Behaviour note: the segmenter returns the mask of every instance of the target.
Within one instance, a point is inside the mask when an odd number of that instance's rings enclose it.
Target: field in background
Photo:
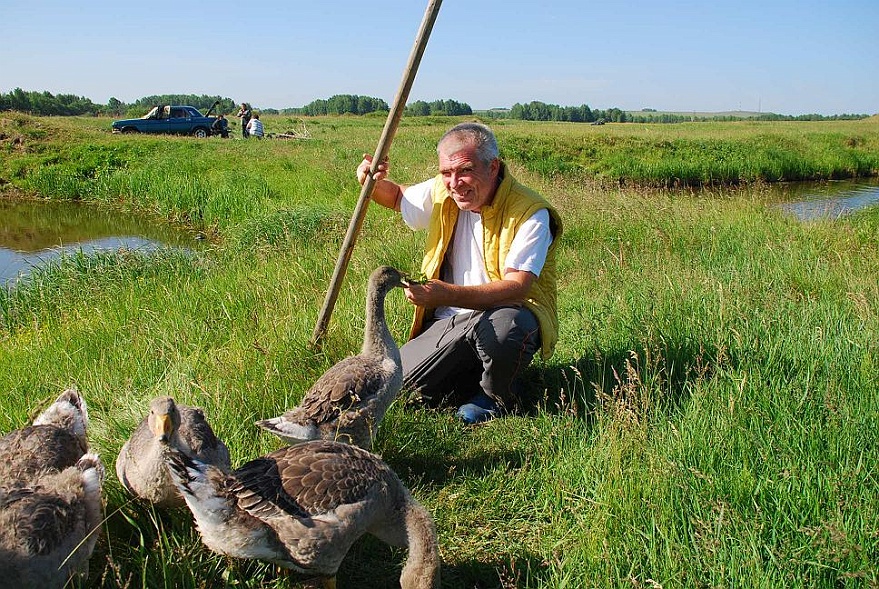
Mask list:
[[[879,125],[871,120],[810,123],[717,123],[597,126],[500,121],[492,123],[515,176],[545,193],[561,211],[566,227],[560,253],[560,342],[553,359],[530,368],[527,412],[470,429],[457,423],[450,410],[431,411],[401,401],[392,406],[376,448],[438,520],[445,587],[875,587],[879,582],[879,445],[879,211],[875,209],[839,221],[797,222],[764,205],[763,182],[776,172],[820,178],[879,172]],[[37,118],[1,113],[0,182],[7,193],[85,201],[89,206],[134,208],[161,221],[181,224],[211,236],[213,247],[198,255],[112,253],[92,258],[75,256],[34,276],[32,284],[0,295],[0,432],[21,426],[66,385],[77,383],[90,405],[92,443],[111,470],[117,451],[155,395],[172,394],[181,402],[201,405],[238,464],[279,446],[278,440],[258,432],[252,421],[290,408],[329,365],[360,348],[366,277],[375,266],[387,263],[409,271],[417,269],[423,240],[387,210],[371,206],[321,351],[307,345],[359,190],[352,173],[362,153],[374,150],[384,119],[350,117],[305,119],[311,139],[255,141],[110,135],[108,120]],[[290,582],[268,565],[221,559],[201,547],[186,511],[163,513],[127,498],[111,471],[105,484],[107,521],[92,563],[88,587],[285,587]],[[435,173],[435,144],[449,120],[404,118],[391,152],[394,178],[406,183]],[[339,587],[396,587],[405,553],[367,539],[357,544],[342,568]],[[399,342],[408,330],[410,310],[400,292],[388,298],[388,319]],[[300,119],[265,117],[268,133],[299,127]],[[683,191],[661,189],[674,184],[705,187]]]

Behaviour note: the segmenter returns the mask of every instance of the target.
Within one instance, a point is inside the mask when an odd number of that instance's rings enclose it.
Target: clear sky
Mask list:
[[[564,106],[711,112],[741,110],[796,114],[878,113],[879,109],[879,0],[602,1],[444,0],[408,100],[454,99],[478,110],[535,101]],[[126,2],[53,0],[0,0],[0,93],[15,89],[79,95],[104,104],[111,96],[128,103],[148,95],[173,94],[219,95],[260,108],[296,107],[337,94],[356,94],[394,100],[428,0],[353,1],[349,0],[215,1]]]

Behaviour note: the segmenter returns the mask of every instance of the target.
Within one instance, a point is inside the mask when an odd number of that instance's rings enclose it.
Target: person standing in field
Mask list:
[[[248,135],[256,137],[258,139],[262,139],[264,135],[264,128],[258,113],[254,113],[250,121],[247,126]]]
[[[491,129],[479,123],[462,123],[447,131],[437,144],[439,174],[434,178],[408,187],[390,180],[388,162],[377,165],[373,201],[401,213],[404,222],[414,230],[427,230],[426,251],[420,268],[427,281],[405,287],[406,298],[416,307],[409,341],[401,347],[405,387],[419,392],[423,400],[434,406],[450,402],[458,406],[457,416],[468,425],[490,420],[518,407],[522,391],[521,375],[539,349],[544,359],[551,355],[558,338],[556,248],[563,226],[557,211],[541,195],[517,182],[499,157],[497,141]],[[361,186],[370,172],[372,157],[366,154],[356,170]]]
[[[245,140],[248,136],[248,125],[252,117],[252,110],[250,106],[246,103],[241,103],[239,110],[236,116],[241,119],[242,131],[242,135]]]

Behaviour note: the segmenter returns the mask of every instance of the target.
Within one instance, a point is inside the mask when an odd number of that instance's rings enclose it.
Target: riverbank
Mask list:
[[[606,187],[622,185],[638,187],[701,186],[869,177],[879,175],[879,122],[873,117],[855,121],[791,122],[725,122],[662,124],[614,124],[599,126],[502,120],[491,121],[501,141],[503,156],[544,177],[594,182]],[[159,136],[122,137],[109,134],[109,120],[98,118],[41,118],[6,112],[0,119],[0,139],[9,157],[0,168],[0,187],[14,187],[52,198],[141,199],[136,180],[155,188],[155,200],[175,189],[155,182],[154,173],[171,182],[178,174],[206,176],[204,189],[219,188],[222,195],[230,192],[228,173],[248,174],[248,158],[258,158],[260,177],[239,179],[266,190],[281,189],[302,173],[315,170],[271,165],[263,157],[294,153],[331,166],[321,175],[325,181],[332,176],[340,189],[348,184],[343,168],[335,167],[350,155],[335,148],[371,151],[384,120],[374,117],[316,117],[305,120],[279,116],[266,116],[266,124],[274,135],[306,128],[308,139],[275,139],[254,152],[254,142],[209,140],[194,143],[190,138]],[[447,117],[404,118],[391,151],[396,173],[403,176],[431,152],[435,136],[454,120]],[[112,179],[118,173],[134,177],[126,184]],[[86,140],[89,147],[76,146]]]
[[[636,189],[613,178],[589,180],[586,169],[564,167],[586,153],[586,144],[637,144],[614,125],[569,129],[563,125],[503,124],[497,130],[504,150],[528,141],[547,152],[545,170],[513,154],[513,173],[548,196],[561,211],[567,228],[559,251],[561,340],[552,359],[529,370],[527,411],[474,428],[462,427],[449,410],[429,410],[397,402],[380,431],[376,449],[437,519],[445,587],[693,587],[716,586],[806,587],[871,586],[879,583],[879,487],[871,466],[879,463],[879,283],[879,211],[875,208],[839,220],[802,223],[765,204],[764,182],[742,183],[737,190],[666,191]],[[0,294],[0,432],[19,427],[65,386],[76,382],[90,404],[92,442],[108,466],[154,395],[171,394],[182,402],[201,405],[238,464],[277,447],[278,440],[258,432],[252,421],[289,409],[328,366],[360,348],[366,276],[381,263],[414,271],[424,240],[384,208],[370,207],[321,351],[307,345],[359,190],[351,174],[362,153],[373,150],[383,121],[341,118],[306,121],[313,139],[252,141],[109,135],[108,121],[28,119],[18,125],[23,142],[5,149],[0,178],[28,193],[136,208],[216,236],[212,247],[191,256],[114,254],[72,260],[41,273],[29,286]],[[223,560],[202,548],[187,512],[159,513],[127,497],[111,472],[105,481],[106,518],[87,587],[287,587],[270,565]],[[392,153],[395,177],[404,182],[429,177],[435,170],[435,142],[449,122],[404,120]],[[358,543],[340,571],[339,586],[394,587],[405,555],[372,540]],[[836,122],[812,127],[735,127],[737,133],[795,145],[804,132],[825,137],[828,152],[843,137],[862,137],[852,153],[876,152],[877,127],[848,127]],[[398,342],[407,334],[411,310],[398,291],[387,298],[388,320]],[[693,133],[686,141],[696,141],[697,129],[654,126],[642,134]],[[592,158],[625,166],[627,151]]]

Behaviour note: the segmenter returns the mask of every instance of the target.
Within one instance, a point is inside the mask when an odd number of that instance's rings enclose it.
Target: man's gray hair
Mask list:
[[[492,161],[499,157],[499,151],[495,135],[489,127],[483,124],[474,122],[465,122],[457,125],[447,131],[438,142],[437,147],[438,155],[444,143],[448,140],[453,140],[459,143],[469,143],[475,145],[476,149],[476,154],[480,161],[487,165]]]

